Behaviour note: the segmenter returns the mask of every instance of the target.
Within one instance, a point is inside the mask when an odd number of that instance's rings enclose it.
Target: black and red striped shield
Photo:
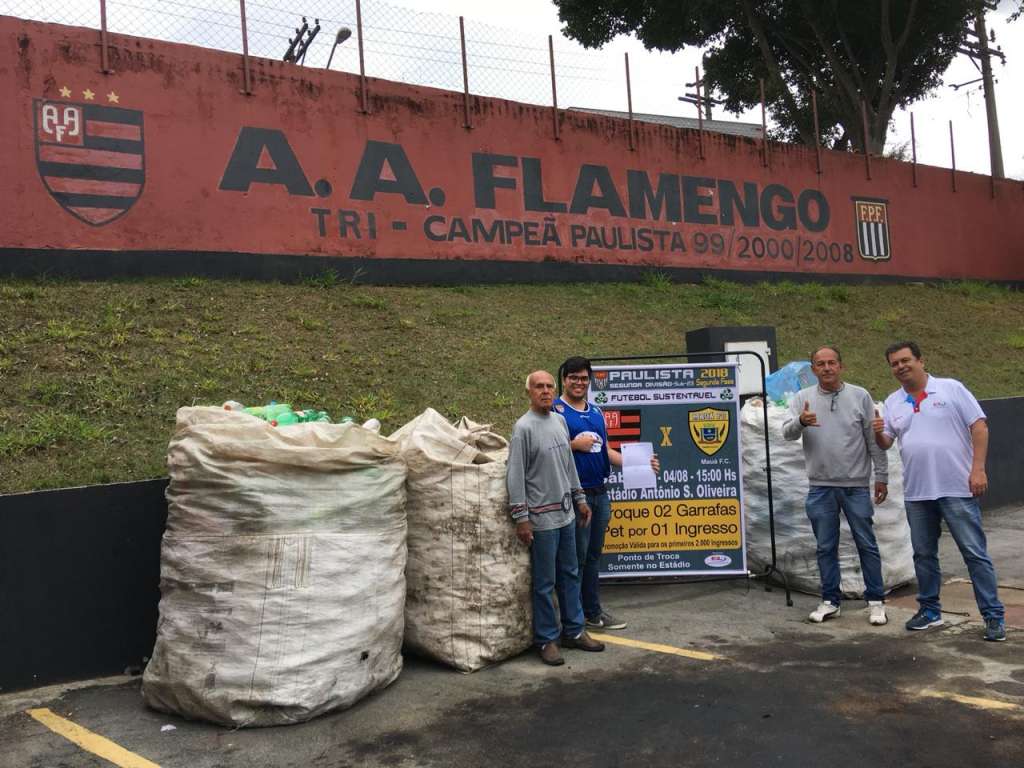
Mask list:
[[[124,215],[141,196],[145,179],[143,116],[142,111],[94,104],[41,99],[35,99],[35,141],[37,165],[44,184],[51,195],[65,210],[90,225],[99,226],[107,224]]]

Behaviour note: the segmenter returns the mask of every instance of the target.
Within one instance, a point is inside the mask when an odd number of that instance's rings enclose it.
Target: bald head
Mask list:
[[[542,370],[536,370],[528,375],[525,383],[531,409],[538,413],[545,414],[549,412],[553,402],[555,386],[553,377],[549,372]]]

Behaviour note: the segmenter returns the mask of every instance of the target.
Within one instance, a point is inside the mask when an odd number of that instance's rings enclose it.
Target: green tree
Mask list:
[[[765,79],[766,103],[782,139],[815,142],[810,92],[816,91],[821,141],[836,149],[865,147],[861,102],[865,103],[868,150],[881,155],[894,110],[920,99],[941,84],[941,77],[965,39],[967,24],[982,6],[977,0],[653,0],[554,0],[567,35],[590,47],[598,47],[622,33],[635,33],[647,48],[672,52],[691,45],[705,49],[705,84],[723,95],[727,110],[737,113],[760,103],[759,79]]]

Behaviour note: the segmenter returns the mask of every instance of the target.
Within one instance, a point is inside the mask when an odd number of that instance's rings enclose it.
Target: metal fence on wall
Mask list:
[[[306,66],[358,73],[377,78],[546,106],[590,108],[633,114],[665,115],[666,92],[673,107],[673,96],[685,93],[696,73],[683,71],[679,56],[649,64],[646,73],[635,64],[630,77],[629,62],[614,54],[587,50],[558,36],[508,29],[442,13],[420,11],[376,0],[69,0],[0,0],[0,13],[33,20],[80,26],[280,60],[305,20],[310,28],[320,26],[302,62]],[[949,120],[948,144],[932,137],[926,163],[951,169],[950,186],[956,191],[956,158],[953,120]],[[911,116],[904,117],[910,130],[904,151],[913,166],[915,187],[918,155]],[[682,123],[698,118],[700,109],[679,106],[674,112],[683,114]],[[354,34],[338,46],[334,45],[340,29],[347,28]],[[753,110],[755,124],[762,121],[763,110]],[[871,178],[870,157],[865,156],[867,178]],[[731,131],[722,122],[717,129]]]
[[[231,52],[242,53],[241,4],[236,0],[85,0],[0,0],[0,13],[41,21],[97,28],[101,27],[101,5],[105,5],[107,31],[188,44]],[[457,91],[464,90],[459,17],[415,10],[372,0],[362,0],[360,6],[366,76]],[[466,18],[464,22],[470,93],[547,106],[553,105],[548,36],[493,26]],[[295,3],[282,0],[246,0],[244,4],[249,55],[280,60],[305,19],[311,29],[318,23],[321,28],[306,52],[304,66],[324,68],[330,57],[339,28],[352,29],[354,35],[335,49],[331,69],[358,73],[357,0],[305,0]],[[623,61],[617,56],[560,45],[556,48],[558,105],[628,109]],[[685,74],[680,70],[676,83],[668,85],[683,94]]]

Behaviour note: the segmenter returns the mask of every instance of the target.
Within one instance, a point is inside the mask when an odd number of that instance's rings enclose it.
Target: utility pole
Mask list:
[[[985,21],[985,9],[995,9],[997,3],[993,0],[982,0],[978,5],[978,10],[975,16],[973,29],[967,28],[968,35],[976,39],[966,41],[960,51],[968,55],[981,70],[989,138],[991,175],[995,178],[1004,178],[1004,170],[992,72],[991,59],[996,56],[1005,63],[1005,56],[999,48],[992,49],[989,45],[990,40]],[[990,41],[994,42],[994,35]]]
[[[705,78],[700,75],[698,70],[694,81],[685,83],[686,88],[695,88],[695,92],[684,92],[684,96],[677,97],[677,100],[695,105],[699,112],[703,107],[704,119],[709,121],[713,120],[712,106],[724,104],[725,100],[715,98],[711,96],[710,89],[706,86]]]

